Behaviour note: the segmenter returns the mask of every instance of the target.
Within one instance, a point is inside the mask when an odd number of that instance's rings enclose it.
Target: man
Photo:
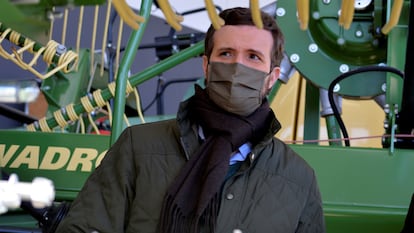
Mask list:
[[[134,126],[126,129],[115,144],[110,149],[99,167],[94,171],[73,203],[68,214],[58,227],[58,232],[135,232],[144,233],[157,232],[161,233],[212,232],[224,233],[235,232],[257,232],[261,233],[276,232],[325,232],[321,199],[314,172],[307,163],[281,141],[273,137],[280,126],[267,102],[266,95],[278,78],[280,71],[279,67],[283,54],[283,36],[274,19],[262,12],[264,28],[260,29],[255,26],[249,8],[236,8],[223,11],[220,15],[226,23],[219,31],[210,26],[206,36],[203,64],[206,80],[206,89],[195,85],[195,95],[181,104],[176,119]]]

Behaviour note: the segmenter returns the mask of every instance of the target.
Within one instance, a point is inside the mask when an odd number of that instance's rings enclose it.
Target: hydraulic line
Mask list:
[[[397,75],[402,78],[404,78],[404,73],[397,69],[392,67],[382,66],[365,66],[342,74],[333,80],[329,86],[328,90],[328,94],[329,102],[332,108],[333,112],[334,115],[342,132],[343,136],[345,140],[345,145],[349,147],[350,146],[348,133],[339,112],[333,97],[334,89],[335,85],[344,79],[349,77],[353,75],[365,72],[372,72],[376,71],[383,72],[388,72],[393,73]]]
[[[5,104],[1,103],[0,104],[0,111],[1,115],[3,115],[11,119],[13,119],[22,123],[30,124],[38,120],[38,119],[27,114],[21,111],[11,107]]]

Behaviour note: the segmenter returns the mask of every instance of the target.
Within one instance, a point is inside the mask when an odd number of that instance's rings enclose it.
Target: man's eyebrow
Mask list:
[[[231,47],[222,47],[217,49],[219,51],[234,51],[235,49]]]
[[[260,56],[265,57],[265,54],[262,52],[258,50],[254,49],[248,49],[248,52],[252,53],[257,54]]]
[[[265,54],[264,53],[258,50],[254,49],[248,49],[246,50],[250,53],[258,54],[259,56],[263,56],[264,58]],[[220,52],[221,51],[234,51],[237,49],[230,47],[223,47],[216,49]]]

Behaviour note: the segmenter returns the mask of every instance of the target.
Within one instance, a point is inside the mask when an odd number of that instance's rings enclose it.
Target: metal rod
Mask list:
[[[150,16],[151,11],[152,1],[148,0],[141,1],[140,15],[145,18],[145,22],[140,24],[139,29],[133,31],[129,39],[124,55],[120,64],[116,81],[116,87],[114,101],[113,119],[112,123],[110,144],[112,145],[117,139],[121,133],[123,129],[123,116],[125,108],[125,96],[128,77],[128,72],[133,62],[143,35],[145,31],[146,26]]]

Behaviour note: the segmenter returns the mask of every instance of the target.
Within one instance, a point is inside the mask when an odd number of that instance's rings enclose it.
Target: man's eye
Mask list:
[[[250,59],[256,60],[260,60],[262,59],[258,56],[254,54],[251,54],[250,57]]]
[[[227,56],[225,57],[231,56],[231,53],[227,52],[222,52],[221,51],[220,56]]]

